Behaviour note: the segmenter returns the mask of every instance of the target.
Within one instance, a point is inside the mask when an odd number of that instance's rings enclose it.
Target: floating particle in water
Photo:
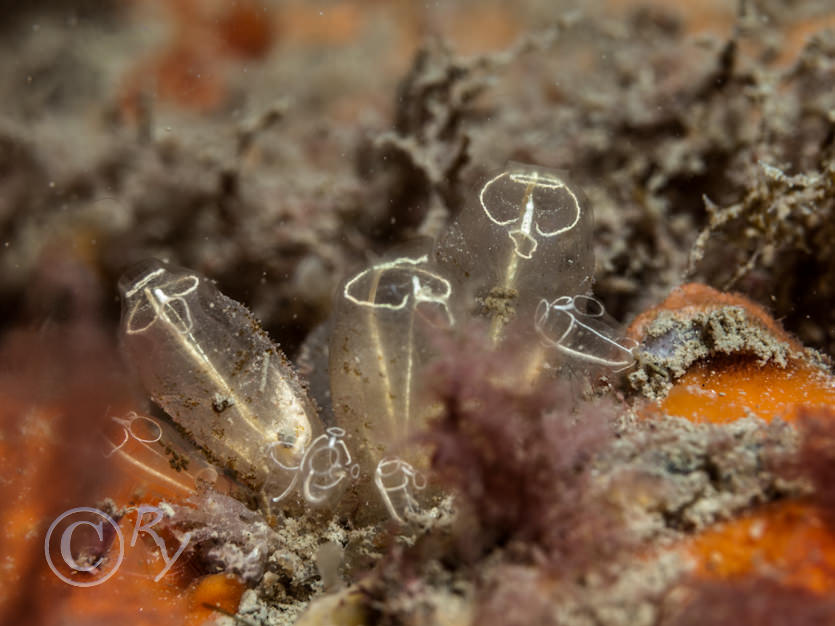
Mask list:
[[[298,466],[307,448],[322,429],[314,408],[291,366],[246,308],[223,294],[209,281],[195,272],[150,259],[134,268],[119,281],[122,298],[122,338],[124,346],[150,396],[179,426],[185,435],[205,452],[210,459],[255,490],[260,490],[276,467],[275,460],[288,467]]]

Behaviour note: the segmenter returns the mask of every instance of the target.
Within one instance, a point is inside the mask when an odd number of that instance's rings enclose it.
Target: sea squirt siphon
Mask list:
[[[245,307],[222,294],[213,283],[194,271],[149,259],[126,273],[118,283],[122,297],[122,343],[152,399],[172,418],[188,439],[200,447],[212,461],[257,492],[268,484],[270,490],[281,494],[295,478],[310,444],[323,430],[314,407],[288,361]],[[338,474],[339,467],[322,470]],[[324,484],[335,482],[329,477]]]

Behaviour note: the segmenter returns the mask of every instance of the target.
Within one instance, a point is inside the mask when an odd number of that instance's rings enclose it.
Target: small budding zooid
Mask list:
[[[345,458],[333,432],[326,436],[325,445],[330,442],[329,465],[323,466],[320,456],[310,456],[312,442],[320,440],[324,429],[312,404],[289,363],[245,307],[220,293],[210,281],[194,272],[149,259],[122,277],[122,342],[145,387],[153,399],[197,446],[215,463],[244,484],[271,497],[286,496],[298,481],[299,472],[307,472],[302,481],[314,503],[324,500],[323,494],[348,478],[350,455],[344,468],[339,462]]]
[[[541,300],[537,308],[534,326],[541,339],[543,345],[554,348],[567,357],[590,367],[603,367],[613,372],[619,372],[630,367],[635,361],[633,351],[637,346],[637,342],[627,337],[616,337],[614,333],[618,325],[606,313],[601,302],[592,297],[579,294],[572,297],[562,295],[550,302],[545,299]]]

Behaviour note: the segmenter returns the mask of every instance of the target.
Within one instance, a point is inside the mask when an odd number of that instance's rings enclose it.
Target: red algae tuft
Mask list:
[[[610,403],[583,403],[573,415],[570,385],[545,383],[532,391],[506,382],[517,368],[518,354],[506,348],[499,354],[487,351],[478,335],[447,341],[440,351],[444,355],[430,371],[430,386],[442,406],[440,415],[432,421],[425,439],[433,446],[432,467],[441,482],[454,488],[460,497],[459,504],[473,513],[479,532],[467,534],[468,544],[482,550],[513,539],[538,545],[564,573],[583,570],[598,559],[609,559],[620,546],[619,526],[605,503],[594,498],[590,488],[592,459],[611,441],[615,406]]]

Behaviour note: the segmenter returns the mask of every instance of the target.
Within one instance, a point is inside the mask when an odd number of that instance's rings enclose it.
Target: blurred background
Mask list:
[[[830,2],[607,0],[414,2],[406,0],[101,0],[0,2],[0,395],[0,554],[5,583],[0,591],[0,624],[197,623],[209,614],[184,591],[191,584],[187,567],[179,583],[150,584],[150,576],[127,576],[104,588],[80,591],[54,580],[43,562],[43,533],[63,509],[98,502],[131,477],[105,471],[90,449],[106,416],[148,405],[122,364],[115,336],[120,311],[115,282],[127,266],[149,256],[166,259],[212,277],[224,293],[246,304],[293,359],[310,332],[328,319],[334,289],[343,276],[401,242],[434,234],[470,200],[474,183],[510,159],[573,171],[596,211],[597,286],[608,311],[624,323],[687,278],[741,291],[770,307],[803,341],[831,355],[835,344],[835,252],[832,248],[833,187],[824,176],[781,183],[764,176],[761,161],[799,177],[831,172],[835,116],[835,11]],[[691,248],[711,221],[711,208],[742,206],[695,255]],[[779,215],[775,225],[761,215]]]

